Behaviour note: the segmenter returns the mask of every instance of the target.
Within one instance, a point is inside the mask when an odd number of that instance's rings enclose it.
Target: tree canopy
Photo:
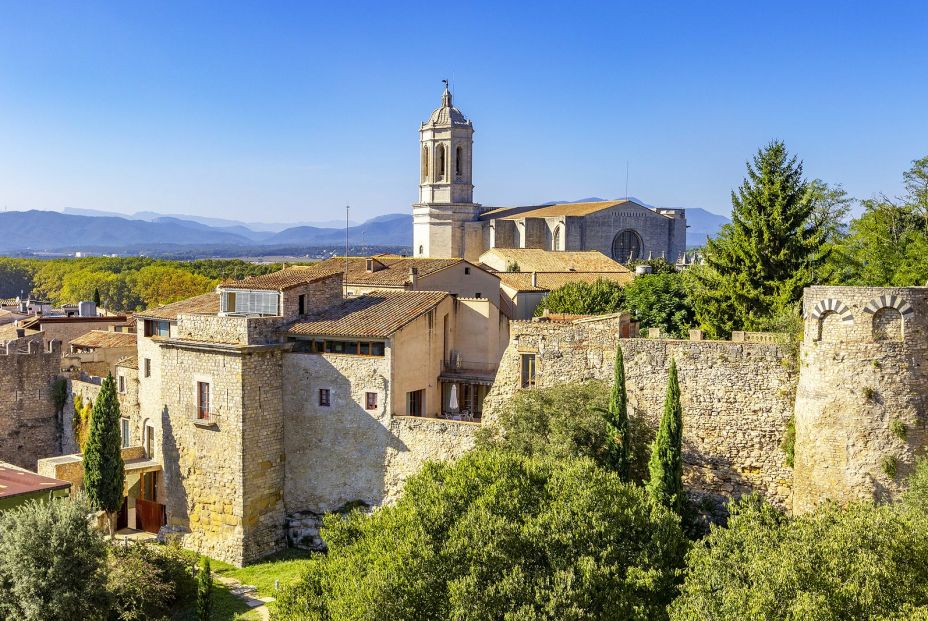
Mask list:
[[[430,463],[408,481],[397,505],[382,507],[369,516],[359,512],[326,518],[323,536],[330,547],[327,555],[312,560],[301,583],[282,592],[277,605],[280,618],[316,620],[387,619],[420,620],[529,620],[632,619],[649,620],[666,618],[665,607],[675,594],[677,575],[687,544],[676,515],[650,503],[643,491],[585,459],[544,460],[494,452],[473,452],[452,463]]]
[[[599,279],[591,283],[581,282],[569,283],[551,291],[544,297],[536,308],[535,315],[539,317],[546,308],[555,313],[594,315],[617,312],[622,309],[624,300],[624,293],[622,285],[614,281],[603,279]]]

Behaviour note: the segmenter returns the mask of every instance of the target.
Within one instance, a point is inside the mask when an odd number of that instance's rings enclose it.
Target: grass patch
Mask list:
[[[227,588],[215,581],[212,590],[213,605],[211,617],[211,621],[257,621],[261,619],[258,613],[251,610],[245,602],[231,593]],[[195,602],[189,602],[188,604],[176,609],[172,615],[172,621],[197,621],[196,608]]]
[[[276,597],[275,588],[275,581],[279,581],[280,589],[296,582],[300,577],[312,553],[297,549],[289,548],[281,552],[270,556],[254,564],[242,568],[238,568],[218,561],[213,561],[213,573],[229,578],[236,579],[244,585],[256,586],[259,595],[264,596]]]

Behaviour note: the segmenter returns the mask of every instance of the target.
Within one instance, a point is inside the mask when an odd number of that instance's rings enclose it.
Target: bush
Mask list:
[[[127,546],[115,546],[111,548],[107,583],[111,604],[111,618],[121,621],[135,621],[166,618],[170,607],[175,600],[175,589],[172,576],[165,568],[161,554],[156,547],[145,544],[134,544]]]
[[[688,329],[695,324],[695,313],[685,282],[686,274],[674,272],[638,276],[625,287],[625,306],[640,323],[642,329],[654,327],[660,328],[662,334],[678,338],[688,338]]]
[[[928,516],[928,458],[921,458],[916,463],[914,471],[909,480],[909,487],[904,497],[906,504],[922,512]]]
[[[34,502],[0,513],[0,618],[21,621],[66,621],[76,619],[99,619],[105,617],[107,607],[105,562],[106,549],[101,535],[92,529],[86,517],[90,510],[83,499]]]
[[[537,456],[561,459],[588,457],[604,468],[611,469],[615,466],[611,454],[611,443],[603,411],[608,408],[610,387],[602,382],[590,381],[586,382],[518,392],[500,412],[496,426],[481,428],[478,437],[478,446],[514,452],[527,457]],[[641,482],[646,478],[650,442],[653,438],[653,431],[642,418],[630,414],[629,432],[630,440],[630,480]]]
[[[210,559],[207,557],[202,557],[196,579],[196,605],[197,619],[200,621],[209,621],[211,617],[212,605],[212,590],[213,582],[210,564]]]
[[[533,459],[497,452],[475,451],[452,463],[427,464],[421,472],[407,481],[401,500],[368,516],[359,512],[326,518],[324,536],[329,545],[329,555],[311,560],[302,582],[283,591],[276,602],[280,619],[457,619],[463,621],[491,619],[533,620],[612,619],[661,619],[672,596],[686,543],[675,515],[650,503],[641,488],[625,483],[587,459],[553,460]]]
[[[755,496],[734,503],[728,528],[713,527],[709,536],[688,554],[686,577],[680,596],[671,607],[672,620],[711,619],[721,621],[746,619],[787,620],[805,619],[838,620],[896,619],[928,604],[928,522],[924,514],[905,505],[884,505],[856,504],[845,508],[830,504],[809,515],[790,519]]]
[[[535,315],[540,316],[546,308],[554,313],[589,315],[607,314],[619,311],[623,307],[624,299],[623,286],[615,281],[600,279],[592,283],[579,282],[569,283],[552,291],[542,299],[536,308]]]

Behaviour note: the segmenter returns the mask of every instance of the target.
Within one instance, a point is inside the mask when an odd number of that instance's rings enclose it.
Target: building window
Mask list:
[[[421,255],[419,256],[424,255],[424,246],[422,245],[420,245],[418,249],[418,254]]]
[[[319,389],[319,406],[326,407],[330,407],[331,403],[331,396],[330,389]]]
[[[143,374],[145,378],[150,377],[151,373],[151,360],[147,358],[143,358]]]
[[[444,144],[439,144],[437,149],[436,158],[436,165],[435,176],[437,181],[444,181],[446,174],[446,152]]]
[[[144,336],[149,337],[155,336],[162,337],[168,337],[170,325],[169,321],[155,320],[145,320],[144,325]]]
[[[407,393],[407,416],[423,416],[423,410],[424,396],[425,390],[421,388],[420,390],[412,391]]]
[[[461,177],[463,174],[463,149],[460,145],[456,149],[455,166],[456,176]]]
[[[305,294],[300,294],[298,297],[298,315],[305,315]]]
[[[220,311],[224,314],[251,315],[274,316],[279,315],[279,307],[280,293],[275,291],[223,291],[220,296]]]
[[[536,358],[535,354],[521,354],[521,384],[522,388],[531,388],[535,386],[536,378]]]
[[[118,390],[121,394],[126,392],[126,387],[125,378],[123,375],[119,375],[118,378]]]
[[[423,182],[427,182],[429,175],[429,159],[428,148],[425,146],[423,146],[422,151],[422,177]]]
[[[385,343],[381,341],[356,341],[325,339],[319,338],[312,339],[291,338],[290,341],[294,344],[292,351],[296,353],[312,353],[317,354],[326,353],[330,354],[353,355],[383,357],[385,353]]]
[[[197,387],[196,418],[202,420],[208,420],[210,417],[210,384],[207,382],[197,382]]]
[[[130,446],[130,435],[129,418],[121,418],[121,446],[124,448]]]
[[[366,392],[366,410],[376,410],[377,408],[378,394],[375,392]]]
[[[151,425],[145,424],[144,429],[145,436],[144,441],[145,451],[147,459],[154,459],[154,429]]]
[[[464,269],[464,273],[465,275],[469,275],[470,273],[470,267],[465,267]]]
[[[477,298],[482,298],[482,292],[477,292],[475,296]]]
[[[642,242],[640,237],[637,232],[631,229],[627,229],[615,235],[612,245],[612,258],[618,262],[624,264],[632,262],[641,257]]]

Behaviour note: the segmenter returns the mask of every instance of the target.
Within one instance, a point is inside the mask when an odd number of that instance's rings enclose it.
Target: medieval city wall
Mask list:
[[[928,288],[810,287],[804,293],[805,337],[800,356],[800,375],[795,406],[796,425],[794,510],[804,512],[826,499],[843,502],[855,500],[889,500],[898,496],[906,476],[911,472],[916,457],[925,453],[928,437]]]
[[[649,435],[653,434],[662,413],[670,361],[676,359],[684,418],[684,474],[689,490],[718,502],[756,490],[785,509],[791,506],[792,474],[780,445],[792,414],[796,375],[788,349],[778,344],[652,339],[616,339],[619,323],[611,320],[594,320],[576,323],[512,322],[512,340],[503,357],[495,383],[485,403],[485,423],[491,424],[510,396],[521,388],[521,355],[536,355],[536,386],[540,388],[588,380],[612,381],[616,342],[623,348],[629,404],[634,417],[647,422]]]
[[[41,333],[35,336],[10,341],[0,348],[0,460],[35,471],[38,459],[59,455],[57,415],[51,392],[52,383],[59,377],[61,362],[61,349],[59,341],[44,346]]]

